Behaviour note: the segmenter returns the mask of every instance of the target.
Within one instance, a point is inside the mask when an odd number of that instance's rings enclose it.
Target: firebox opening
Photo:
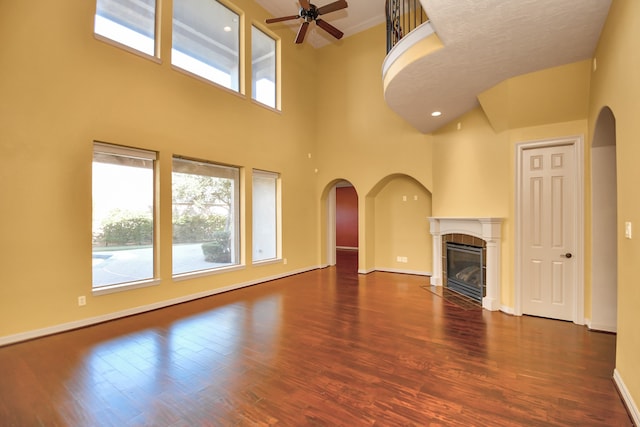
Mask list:
[[[480,302],[485,295],[485,276],[482,247],[473,246],[450,242],[446,242],[447,278],[447,288]]]

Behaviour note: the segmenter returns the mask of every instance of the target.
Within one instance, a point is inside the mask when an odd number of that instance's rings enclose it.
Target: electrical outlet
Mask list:
[[[402,261],[403,263],[407,263],[408,262],[408,258],[406,257],[402,257]]]
[[[78,299],[78,306],[85,306],[86,304],[86,297],[84,296],[79,296]]]
[[[396,259],[397,262],[402,262],[402,258],[401,256],[397,256]]]
[[[283,264],[286,265],[288,261],[287,258],[283,258]]]

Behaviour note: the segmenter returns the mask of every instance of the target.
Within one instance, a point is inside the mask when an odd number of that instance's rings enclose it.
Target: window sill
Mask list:
[[[173,281],[181,281],[196,278],[226,273],[236,271],[242,270],[246,267],[242,264],[225,267],[221,267],[213,269],[206,270],[202,270],[174,275],[173,276]]]
[[[276,113],[280,113],[282,112],[280,108],[276,107],[272,107],[257,100],[253,98],[252,97],[251,101],[253,104],[261,107],[265,109]]]
[[[159,285],[161,283],[160,279],[149,279],[140,281],[123,283],[111,285],[102,286],[97,288],[92,288],[92,295],[95,296],[105,295],[120,292],[141,288]]]
[[[218,88],[230,94],[237,96],[241,98],[246,99],[245,95],[239,88],[235,89],[216,82],[186,69],[179,66],[175,64],[171,64],[172,69],[177,72],[195,79],[207,84]]]
[[[282,258],[274,258],[272,259],[262,260],[253,262],[252,266],[260,266],[274,264],[279,264],[283,262]]]
[[[109,38],[100,34],[94,33],[94,37],[98,40],[107,44],[123,50],[135,55],[151,61],[157,64],[162,64],[162,60],[158,57],[139,50],[137,49]]]

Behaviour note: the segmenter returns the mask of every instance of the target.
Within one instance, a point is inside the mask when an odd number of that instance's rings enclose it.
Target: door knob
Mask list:
[[[572,258],[572,253],[571,253],[567,252],[569,253],[563,254],[561,256],[566,258],[568,259]]]

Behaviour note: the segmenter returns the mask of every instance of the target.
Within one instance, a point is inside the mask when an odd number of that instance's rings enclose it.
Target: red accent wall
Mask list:
[[[358,197],[354,187],[336,187],[336,245],[339,246],[358,248]]]

